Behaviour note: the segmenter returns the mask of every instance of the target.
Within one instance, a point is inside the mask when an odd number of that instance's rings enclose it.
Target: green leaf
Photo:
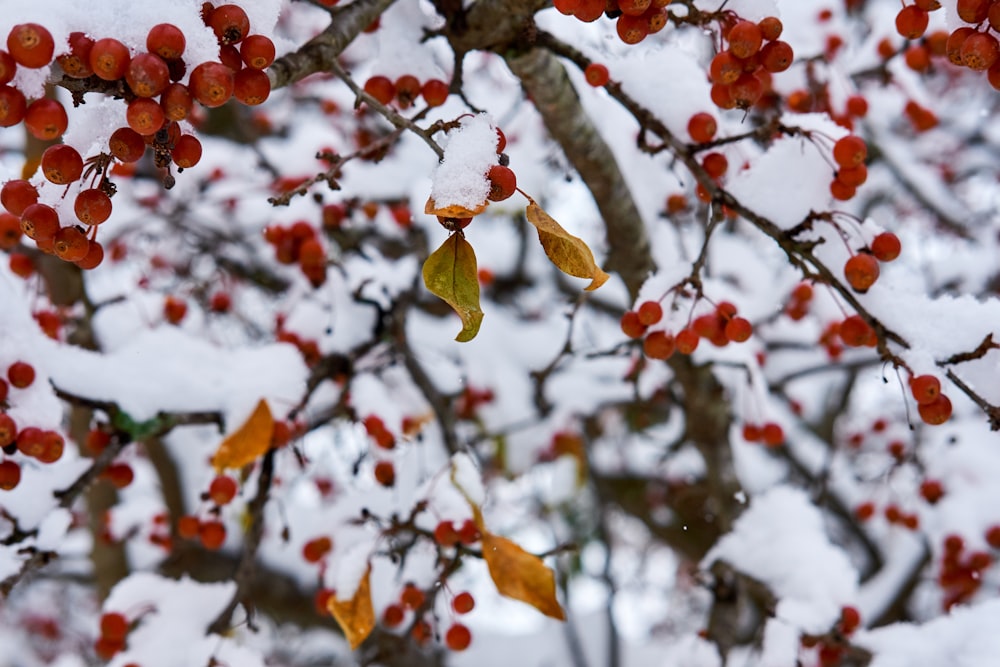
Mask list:
[[[462,319],[463,327],[455,340],[461,342],[472,340],[478,333],[483,316],[480,306],[480,297],[476,258],[472,247],[459,232],[451,236],[433,253],[428,257],[423,266],[422,275],[427,289],[450,305]]]
[[[583,289],[590,291],[597,289],[608,280],[609,275],[597,266],[592,252],[583,240],[570,234],[554,219],[529,198],[529,204],[526,210],[526,219],[537,228],[539,240],[550,260],[562,271],[572,276],[591,279],[591,283]]]

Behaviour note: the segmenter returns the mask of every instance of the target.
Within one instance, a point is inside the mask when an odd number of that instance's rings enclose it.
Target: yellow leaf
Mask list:
[[[562,271],[572,276],[591,279],[591,283],[584,289],[588,291],[595,290],[608,280],[609,275],[597,266],[592,252],[583,240],[570,234],[530,198],[526,212],[527,220],[537,228],[539,240],[550,260]]]
[[[547,616],[565,621],[565,613],[555,596],[555,576],[553,571],[545,565],[540,558],[527,552],[515,543],[505,538],[483,531],[482,550],[491,577],[501,595],[522,601],[534,607]]]
[[[352,650],[356,649],[369,635],[375,626],[375,618],[370,589],[370,575],[371,569],[369,566],[360,582],[352,598],[347,601],[341,601],[334,594],[328,602],[328,609],[343,630]]]
[[[442,207],[439,207],[432,198],[428,198],[425,207],[425,214],[453,218],[471,218],[483,212],[487,207],[489,202],[485,201],[473,209],[468,209],[462,206],[454,204]]]
[[[441,247],[429,256],[423,266],[422,274],[427,289],[450,305],[459,315],[463,323],[463,328],[455,339],[460,342],[466,342],[474,338],[479,330],[483,316],[479,301],[480,297],[476,258],[472,247],[460,233],[454,233],[444,242]]]
[[[211,463],[218,470],[229,468],[240,468],[254,461],[268,451],[271,446],[272,440],[274,421],[267,402],[261,398],[253,412],[243,425],[223,440],[212,459]]]

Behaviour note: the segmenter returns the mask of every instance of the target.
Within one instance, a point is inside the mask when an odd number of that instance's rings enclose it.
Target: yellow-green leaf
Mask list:
[[[570,234],[554,219],[529,198],[526,214],[527,220],[537,228],[539,240],[550,260],[562,271],[572,276],[590,279],[591,283],[584,289],[588,291],[595,290],[608,280],[609,275],[597,266],[592,251],[583,240]]]
[[[352,650],[356,649],[369,635],[375,626],[375,618],[370,589],[370,575],[371,569],[369,565],[352,598],[346,601],[339,600],[335,594],[328,600],[328,609],[343,630]]]
[[[483,316],[480,306],[480,297],[476,258],[472,247],[459,232],[450,236],[437,250],[428,257],[423,266],[422,274],[427,289],[450,305],[459,315],[463,323],[463,328],[455,339],[460,342],[466,342],[474,338],[479,330]]]
[[[489,573],[501,595],[522,601],[534,607],[547,616],[565,621],[565,613],[556,598],[555,573],[544,564],[540,558],[527,552],[510,540],[483,530],[482,545],[483,557],[487,564]]]
[[[229,468],[240,468],[254,461],[268,451],[271,446],[274,423],[268,404],[262,398],[246,422],[222,441],[212,459],[211,463],[218,470]]]

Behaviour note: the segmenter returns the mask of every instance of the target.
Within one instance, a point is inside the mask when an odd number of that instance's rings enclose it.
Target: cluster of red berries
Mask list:
[[[958,16],[962,21],[970,25],[957,28],[950,33],[939,34],[935,33],[928,37],[924,46],[928,55],[945,56],[952,64],[987,73],[987,79],[994,88],[1000,90],[1000,43],[994,33],[1000,33],[1000,4],[994,0],[958,0],[956,8]],[[896,27],[899,34],[910,40],[916,40],[924,36],[929,23],[929,12],[938,10],[943,5],[937,0],[915,0],[914,4],[904,6],[896,16]],[[906,63],[919,71],[929,68],[929,62],[925,67],[920,54],[908,55]]]
[[[306,221],[298,221],[288,226],[270,225],[264,229],[264,239],[274,247],[277,261],[283,264],[297,264],[302,272],[315,288],[324,284],[327,278],[326,253],[315,228]]]
[[[637,44],[649,35],[657,33],[667,25],[668,15],[665,8],[670,4],[671,0],[554,0],[553,6],[564,15],[573,16],[584,22],[594,22],[602,16],[617,20],[616,29],[619,37],[625,44]]]
[[[204,548],[210,550],[217,550],[224,544],[227,533],[225,524],[217,519],[204,520],[194,515],[184,515],[177,520],[177,535],[184,539],[200,541]]]
[[[801,282],[793,289],[785,306],[784,312],[790,318],[795,321],[803,319],[808,313],[810,305],[814,296],[814,291],[812,285],[805,282]]]
[[[70,34],[66,48],[54,59],[67,78],[90,80],[94,88],[114,85],[127,104],[127,126],[117,129],[109,139],[108,153],[84,158],[74,147],[55,143],[43,152],[40,167],[45,180],[57,186],[82,182],[72,207],[79,223],[91,227],[89,231],[77,225],[63,227],[54,207],[38,202],[38,189],[26,180],[11,181],[4,186],[3,206],[20,220],[20,228],[44,251],[85,268],[94,268],[103,260],[103,249],[96,241],[96,227],[111,216],[114,187],[106,175],[113,158],[123,164],[138,162],[149,146],[154,152],[156,166],[167,168],[172,161],[180,170],[194,166],[201,159],[202,147],[196,136],[182,134],[178,121],[188,119],[196,101],[207,108],[220,106],[234,96],[248,106],[262,103],[270,94],[270,82],[263,70],[275,60],[274,44],[264,35],[251,35],[249,20],[243,9],[231,4],[216,7],[204,2],[201,18],[215,32],[220,48],[220,62],[199,63],[191,70],[187,85],[180,82],[188,71],[183,55],[187,40],[181,30],[172,24],[158,24],[147,33],[146,52],[132,54],[122,42],[113,38],[94,39],[78,31]],[[15,25],[6,38],[7,51],[0,50],[0,128],[23,123],[31,135],[45,142],[60,138],[68,127],[68,116],[61,102],[46,97],[28,103],[21,90],[9,85],[19,67],[42,68],[50,66],[57,51],[52,35],[43,25],[30,23]],[[9,242],[9,220],[3,221],[3,237]],[[173,177],[164,181],[169,187]]]
[[[116,612],[103,613],[100,619],[100,634],[94,644],[94,651],[101,660],[111,660],[116,654],[125,649],[127,636],[131,629],[132,623],[124,614]]]
[[[474,544],[480,540],[482,536],[480,531],[472,519],[467,519],[457,528],[452,520],[443,520],[438,523],[433,532],[434,540],[439,546],[447,548],[456,546],[460,544],[468,546]]]
[[[34,240],[39,249],[85,269],[96,268],[104,259],[103,247],[96,240],[97,226],[110,216],[110,198],[99,186],[81,190],[77,195],[74,207],[78,220],[91,228],[89,232],[79,225],[62,227],[59,215],[54,207],[39,202],[39,191],[35,185],[24,179],[15,179],[5,183],[0,191],[0,202],[8,212],[0,217],[0,225],[6,246],[13,247],[20,239],[20,233]],[[70,184],[83,177],[84,167],[83,161],[76,149],[64,144],[55,144],[44,151],[41,162],[42,171],[48,181],[59,185]],[[26,279],[33,271],[33,264],[24,262],[15,270],[13,254],[10,268]],[[16,220],[18,232],[14,232],[13,225]]]
[[[909,384],[911,394],[916,402],[921,420],[930,425],[939,425],[945,423],[950,417],[952,413],[952,404],[949,398],[941,392],[941,387],[939,379],[933,375],[926,374],[911,377]]]
[[[890,232],[882,232],[875,237],[869,247],[851,256],[845,264],[844,271],[845,279],[854,290],[860,293],[865,293],[877,280],[880,274],[879,262],[890,262],[896,259],[901,251],[901,244],[897,236]]]
[[[429,79],[422,84],[416,76],[405,74],[393,81],[384,75],[376,75],[369,78],[363,86],[364,91],[383,105],[388,105],[394,101],[400,109],[406,109],[412,106],[419,97],[423,97],[426,104],[430,107],[435,107],[443,105],[450,93],[449,84],[439,79]]]
[[[903,512],[901,508],[894,503],[890,503],[883,509],[883,515],[888,523],[894,525],[899,525],[909,530],[914,531],[918,529],[920,524],[918,515],[914,513],[909,513]],[[859,521],[864,522],[871,520],[875,516],[876,506],[872,501],[865,501],[854,508],[854,515]]]
[[[389,629],[399,627],[404,621],[408,611],[419,612],[426,602],[425,593],[410,581],[404,587],[397,602],[389,604],[384,610],[382,616],[382,624]],[[453,623],[445,633],[444,640],[447,647],[453,651],[464,651],[471,644],[472,636],[470,630],[463,624]],[[470,592],[461,592],[453,598],[451,607],[456,614],[461,615],[471,612],[475,605],[475,599]],[[420,619],[412,626],[411,635],[420,646],[426,644],[432,636],[432,629],[430,623],[424,619]]]
[[[333,543],[330,537],[326,536],[320,536],[307,541],[302,548],[303,559],[310,563],[320,563],[333,548]]]
[[[982,585],[985,571],[993,564],[993,556],[985,551],[965,552],[965,543],[961,536],[952,534],[944,538],[940,571],[937,582],[943,593],[942,606],[946,612],[956,605],[969,602]],[[1000,526],[993,526],[986,533],[987,542],[994,548],[1000,548]]]
[[[711,98],[716,105],[724,109],[740,108],[747,109],[757,103],[771,87],[770,75],[787,70],[793,62],[794,54],[790,45],[779,38],[783,30],[782,21],[770,15],[757,23],[739,19],[723,21],[720,28],[729,47],[718,53],[710,63],[709,74],[712,83]]]
[[[831,194],[836,200],[847,201],[854,197],[857,188],[867,180],[867,169],[865,162],[867,155],[867,147],[863,139],[853,134],[841,138],[833,146],[833,157],[837,169],[830,187]]]
[[[692,354],[698,346],[700,339],[704,338],[717,347],[723,347],[732,342],[742,343],[749,339],[753,332],[752,324],[745,318],[738,316],[738,311],[735,305],[729,302],[720,302],[712,313],[704,314],[693,319],[690,324],[673,335],[668,331],[660,329],[649,331],[649,327],[659,323],[663,316],[662,306],[656,301],[645,301],[634,311],[628,311],[622,316],[620,324],[623,332],[629,337],[635,339],[643,338],[643,351],[648,358],[668,360],[675,351],[684,354]]]
[[[45,464],[57,462],[63,455],[65,444],[63,436],[57,432],[31,426],[20,428],[12,417],[6,412],[11,387],[20,390],[26,389],[34,383],[36,374],[32,365],[22,361],[16,361],[7,368],[6,379],[0,378],[0,448],[6,456],[13,456],[16,452]],[[21,465],[11,457],[0,461],[0,490],[11,490],[19,485],[21,478]]]
[[[393,449],[396,444],[396,439],[392,432],[388,430],[381,418],[376,415],[369,415],[362,420],[364,427],[369,437],[373,439],[376,445],[384,449]]]
[[[824,638],[806,635],[802,637],[802,644],[804,648],[816,649],[819,667],[836,667],[841,666],[847,647],[843,639],[849,637],[860,627],[861,619],[859,611],[854,606],[844,606],[841,610],[841,615],[836,624],[834,633]]]
[[[277,318],[276,335],[276,341],[281,342],[288,343],[296,347],[307,365],[312,366],[319,362],[322,356],[318,344],[316,340],[308,339],[296,333],[285,328],[284,316],[280,314]]]
[[[345,220],[349,220],[356,210],[360,210],[368,220],[375,220],[381,207],[386,207],[394,222],[402,229],[409,229],[413,223],[412,211],[408,203],[403,200],[393,200],[380,202],[372,200],[362,203],[354,198],[343,202],[323,204],[321,211],[321,220],[324,229],[333,231],[341,228]]]
[[[785,442],[785,437],[783,429],[780,425],[775,422],[766,422],[760,425],[748,422],[742,426],[742,434],[745,441],[755,443],[760,443],[773,448],[778,447]]]

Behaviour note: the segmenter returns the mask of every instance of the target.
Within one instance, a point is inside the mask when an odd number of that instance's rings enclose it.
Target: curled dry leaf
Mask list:
[[[480,305],[480,297],[476,257],[471,246],[460,232],[450,236],[437,250],[428,257],[423,266],[422,274],[427,289],[450,305],[462,319],[463,328],[455,339],[460,342],[467,342],[476,336],[481,325],[483,314]]]
[[[591,279],[591,283],[584,289],[588,291],[595,290],[608,280],[609,275],[597,266],[592,252],[583,240],[570,234],[554,219],[538,206],[536,202],[529,198],[526,214],[527,220],[537,228],[539,240],[550,260],[562,271],[572,276]]]
[[[424,212],[429,215],[433,215],[451,218],[470,218],[482,213],[487,207],[490,201],[485,201],[481,204],[473,209],[469,209],[459,205],[450,205],[439,208],[432,198],[428,198],[425,207]]]
[[[328,602],[328,609],[343,631],[353,651],[369,636],[375,625],[375,617],[371,595],[370,584],[370,574],[371,570],[370,565],[361,580],[352,598],[346,601],[339,600],[336,595],[332,596]]]
[[[527,552],[509,539],[483,531],[482,544],[483,557],[487,564],[489,573],[501,595],[522,601],[534,607],[547,616],[565,621],[565,613],[556,598],[555,576],[553,571],[543,563],[539,557]]]
[[[251,463],[268,451],[272,443],[274,421],[266,400],[261,399],[247,421],[222,441],[212,459],[211,463],[218,470],[230,468],[240,468]]]

